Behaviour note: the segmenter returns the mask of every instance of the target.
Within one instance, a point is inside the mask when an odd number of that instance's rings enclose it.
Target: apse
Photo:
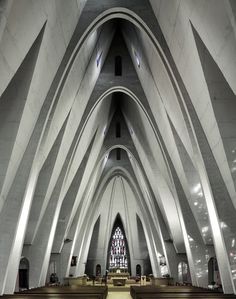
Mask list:
[[[111,236],[109,243],[108,249],[107,268],[110,272],[122,271],[123,272],[130,272],[131,267],[130,266],[130,261],[128,245],[125,233],[121,219],[119,213],[116,217],[112,231]]]

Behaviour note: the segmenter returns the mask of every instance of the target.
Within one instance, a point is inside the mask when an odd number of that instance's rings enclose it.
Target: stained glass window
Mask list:
[[[122,231],[118,225],[112,237],[111,244],[110,253],[109,268],[110,270],[114,269],[119,268],[127,269],[128,267],[127,257],[127,253],[124,235]]]

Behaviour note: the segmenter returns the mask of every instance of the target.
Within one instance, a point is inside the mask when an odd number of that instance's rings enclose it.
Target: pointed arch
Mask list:
[[[90,242],[86,264],[85,268],[85,272],[88,276],[92,277],[93,275],[98,276],[100,276],[102,272],[101,273],[102,269],[100,264],[94,264],[94,262],[92,259],[93,256],[95,256],[97,250],[98,244],[98,238],[100,227],[100,221],[101,215],[99,215],[96,221],[92,227],[92,234]]]
[[[118,269],[118,268],[130,273],[131,269],[130,259],[129,248],[127,240],[125,231],[121,217],[119,213],[118,213],[114,221],[113,226],[107,251],[107,270],[108,268],[110,272],[111,271]],[[113,256],[115,260],[114,259],[112,264],[110,261],[112,248],[115,248],[116,252],[113,252],[114,256]],[[117,240],[116,245],[114,245],[114,240],[116,239]],[[123,258],[122,261],[118,260],[119,258]],[[117,248],[113,247],[117,246]]]
[[[25,257],[21,257],[21,260],[20,260],[18,273],[19,277],[19,290],[29,289],[29,269],[30,265],[29,260]]]

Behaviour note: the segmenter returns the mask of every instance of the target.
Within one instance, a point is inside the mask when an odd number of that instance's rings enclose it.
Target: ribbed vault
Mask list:
[[[29,260],[29,287],[43,286],[48,281],[52,271],[56,271],[60,281],[69,276],[94,275],[98,264],[103,275],[106,271],[111,237],[118,222],[124,232],[127,243],[130,275],[135,277],[137,264],[144,275],[152,274],[157,277],[163,274],[161,259],[165,258],[167,273],[177,282],[179,262],[188,262],[192,285],[208,287],[208,261],[216,256],[224,292],[235,293],[236,250],[235,193],[235,122],[233,113],[235,94],[235,57],[232,53],[235,46],[235,15],[231,5],[217,0],[205,10],[198,1],[115,0],[71,0],[67,6],[63,1],[13,1],[1,6],[4,18],[0,20],[0,61],[1,67],[0,108],[0,234],[5,240],[0,239],[0,293],[11,293],[19,288],[17,277],[21,256]],[[216,13],[223,14],[218,30],[214,30],[213,6]],[[226,35],[229,50],[228,57],[214,41],[224,44]],[[18,55],[14,55],[12,44],[17,45]],[[231,32],[224,34],[225,26]],[[207,21],[203,24],[201,13]],[[32,14],[36,20],[32,26]],[[209,40],[203,28],[207,28]],[[19,23],[16,27],[15,15]]]

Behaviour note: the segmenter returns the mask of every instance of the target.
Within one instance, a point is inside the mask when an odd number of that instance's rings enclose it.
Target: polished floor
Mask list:
[[[129,292],[108,292],[108,296],[107,299],[130,299],[132,298]]]

